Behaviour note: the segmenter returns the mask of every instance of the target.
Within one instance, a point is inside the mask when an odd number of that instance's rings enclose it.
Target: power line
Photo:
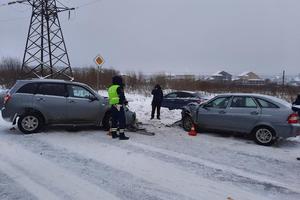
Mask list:
[[[80,9],[85,7],[90,6],[94,4],[102,2],[104,0],[94,0],[77,6],[76,5],[75,9]],[[8,22],[17,21],[27,18],[27,16],[25,16],[23,17],[14,18],[8,19],[0,19],[0,22]],[[15,1],[8,3],[0,4],[0,7],[2,7],[18,3],[22,3],[26,2],[26,0],[23,0],[19,1]],[[60,1],[57,0],[57,1],[61,6],[66,7],[65,4]]]
[[[94,4],[99,3],[104,0],[94,0],[89,2],[88,2],[80,5],[74,8],[79,9],[80,8],[89,6]]]

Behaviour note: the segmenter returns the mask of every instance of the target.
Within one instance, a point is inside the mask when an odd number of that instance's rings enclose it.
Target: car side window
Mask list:
[[[74,85],[68,85],[68,89],[69,95],[70,97],[81,98],[89,99],[90,97],[94,97],[94,96],[91,92],[84,88],[80,86]]]
[[[182,98],[192,98],[196,97],[192,94],[184,92],[180,93],[179,92],[179,97]]]
[[[256,99],[261,107],[264,108],[280,108],[278,106],[266,100],[260,99],[261,98],[256,98]]]
[[[257,108],[257,105],[254,100],[250,97],[235,97],[232,99],[231,106],[229,107],[238,108]]]
[[[167,95],[166,94],[165,98],[176,98],[177,96],[177,94],[176,93],[172,93]]]
[[[38,87],[37,94],[47,95],[56,96],[66,97],[66,93],[67,95],[65,84],[49,83],[41,83]]]
[[[206,103],[206,107],[217,108],[222,108],[222,109],[226,108],[228,104],[231,97],[220,97],[218,98],[217,98],[207,104]]]
[[[30,83],[26,84],[19,89],[16,93],[31,94],[35,94],[37,90],[37,83]]]

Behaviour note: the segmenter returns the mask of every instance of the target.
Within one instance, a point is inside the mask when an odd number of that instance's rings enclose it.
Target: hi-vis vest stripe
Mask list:
[[[117,89],[121,86],[117,85],[111,85],[113,86],[109,87],[108,91],[109,99],[109,103],[110,105],[114,105],[119,104],[119,100],[120,100],[119,96],[117,92]]]

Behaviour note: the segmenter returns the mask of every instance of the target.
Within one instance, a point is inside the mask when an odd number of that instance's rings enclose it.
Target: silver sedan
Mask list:
[[[198,129],[227,131],[248,134],[252,136],[256,143],[268,146],[273,144],[279,137],[283,138],[294,137],[300,134],[300,126],[298,114],[292,110],[292,105],[281,99],[266,95],[238,93],[234,93],[232,94],[225,94],[219,95],[204,104],[199,105],[194,103],[185,106],[182,112],[182,118],[183,128],[187,131],[189,131],[193,125]]]

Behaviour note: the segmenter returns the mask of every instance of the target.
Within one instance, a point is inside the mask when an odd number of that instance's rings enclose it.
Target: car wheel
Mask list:
[[[187,115],[185,115],[182,120],[182,125],[184,130],[188,132],[189,131],[190,131],[193,125],[193,121],[191,117]]]
[[[20,131],[26,134],[36,133],[37,132],[41,129],[43,125],[43,121],[41,116],[39,114],[35,113],[26,113],[22,115],[21,115],[18,120],[18,127]]]
[[[252,135],[253,133],[254,141],[258,144],[266,146],[270,146],[275,142],[277,138],[276,137],[275,131],[271,128],[266,126],[261,126],[254,129]]]

